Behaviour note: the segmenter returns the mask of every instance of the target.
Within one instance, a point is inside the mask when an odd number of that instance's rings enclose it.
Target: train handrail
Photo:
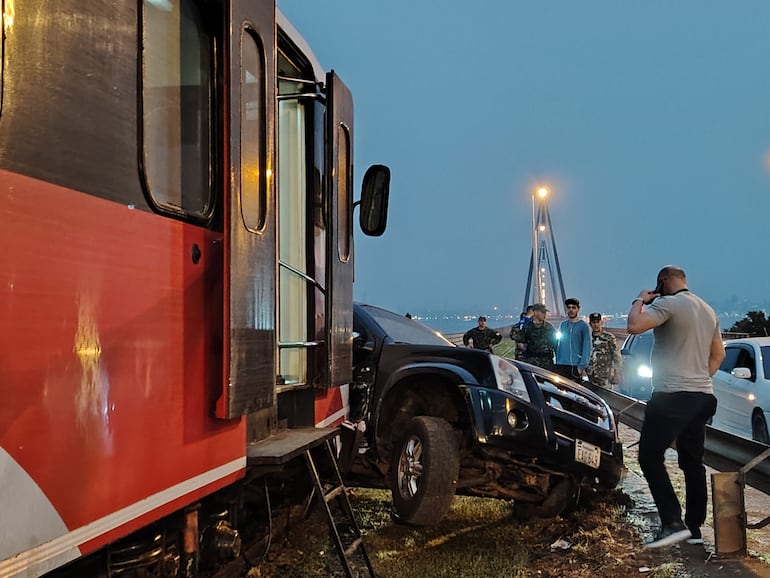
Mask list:
[[[704,463],[710,467],[721,472],[738,472],[768,449],[767,445],[720,430],[707,425],[705,442]],[[646,403],[591,383],[583,383],[608,403],[619,421],[637,431],[641,431]],[[745,472],[746,483],[770,496],[770,460],[764,458]]]

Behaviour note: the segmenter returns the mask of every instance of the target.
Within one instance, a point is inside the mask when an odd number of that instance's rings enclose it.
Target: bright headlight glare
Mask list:
[[[638,374],[640,377],[647,378],[652,378],[653,374],[652,369],[650,366],[643,364],[638,367]]]
[[[522,376],[517,367],[505,359],[498,356],[492,355],[491,358],[495,371],[498,388],[515,396],[526,401],[531,401]]]

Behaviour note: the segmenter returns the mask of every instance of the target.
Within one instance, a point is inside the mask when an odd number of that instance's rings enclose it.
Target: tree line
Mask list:
[[[752,337],[762,337],[770,335],[770,318],[767,318],[763,311],[748,311],[744,318],[736,322],[728,330],[728,332],[745,333]]]

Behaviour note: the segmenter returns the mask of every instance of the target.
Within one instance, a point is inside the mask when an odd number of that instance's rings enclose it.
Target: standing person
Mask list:
[[[589,325],[579,318],[580,302],[575,298],[569,298],[564,301],[567,312],[567,319],[560,324],[556,352],[555,371],[560,374],[570,379],[579,380],[586,375],[591,353],[591,341]]]
[[[719,367],[725,356],[718,320],[712,308],[704,301],[689,291],[685,273],[681,268],[670,265],[659,270],[656,290],[642,290],[632,303],[628,316],[627,328],[629,333],[636,334],[654,328],[655,342],[651,357],[653,369],[653,394],[646,407],[639,445],[638,460],[659,513],[661,528],[645,547],[654,548],[677,543],[686,539],[693,544],[703,544],[700,528],[706,518],[707,498],[706,474],[703,460],[706,422],[715,413],[717,401],[713,393],[711,377]],[[685,477],[686,504],[684,523],[682,519],[682,509],[673,488],[664,463],[664,452],[675,441],[678,454],[678,464]]]
[[[525,311],[521,314],[518,322],[512,325],[510,332],[510,337],[515,343],[515,359],[523,359],[524,349],[525,345],[522,338],[522,332],[525,326],[532,322],[534,310],[533,309],[533,305],[528,305]]]
[[[532,321],[524,326],[521,332],[521,337],[524,345],[523,354],[523,361],[543,368],[552,371],[554,367],[553,358],[556,345],[556,332],[553,326],[546,321],[548,309],[542,304],[537,303],[532,306],[533,310]]]
[[[591,330],[591,351],[587,374],[592,383],[615,390],[614,386],[620,383],[622,372],[622,359],[615,336],[611,333],[603,329],[603,321],[601,313],[596,312],[589,315],[589,322]]]
[[[467,331],[463,336],[463,345],[468,346],[471,339],[473,342],[473,348],[492,352],[492,346],[500,342],[503,339],[501,334],[487,327],[487,318],[481,315],[478,319],[478,326]]]

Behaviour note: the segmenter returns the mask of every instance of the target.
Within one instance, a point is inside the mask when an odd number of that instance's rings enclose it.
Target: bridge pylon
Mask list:
[[[532,243],[529,270],[522,311],[529,305],[536,303],[542,303],[549,309],[551,316],[566,317],[566,310],[564,304],[566,297],[563,279],[556,247],[554,231],[548,209],[547,198],[550,192],[546,187],[540,187],[532,197]]]

